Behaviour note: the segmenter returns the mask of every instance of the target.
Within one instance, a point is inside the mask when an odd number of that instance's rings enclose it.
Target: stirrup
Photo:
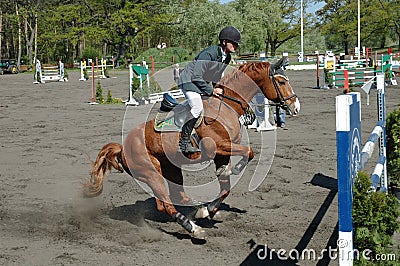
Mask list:
[[[201,150],[192,146],[190,143],[187,143],[183,145],[183,147],[180,145],[179,144],[178,151],[178,152],[187,153],[194,153],[201,152]]]

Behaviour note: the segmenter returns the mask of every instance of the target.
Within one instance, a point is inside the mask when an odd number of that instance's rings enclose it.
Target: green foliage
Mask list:
[[[155,62],[163,62],[166,64],[162,66],[158,65],[156,66],[162,68],[166,67],[171,66],[173,57],[174,59],[174,63],[189,61],[193,59],[190,57],[190,53],[185,49],[178,47],[170,47],[165,49],[151,48],[138,55],[134,61],[134,63],[141,63],[144,59],[150,66],[151,62],[150,57],[151,55],[153,57]]]
[[[180,21],[172,26],[170,31],[166,31],[172,33],[171,44],[170,46],[179,46],[184,47],[196,53],[210,45],[219,43],[218,38],[219,31],[226,25],[231,25],[236,27],[240,30],[244,30],[240,15],[232,5],[222,5],[216,1],[193,1],[193,3],[186,6],[178,5],[175,7],[175,11],[179,15],[175,21]]]
[[[332,73],[329,72],[329,69],[324,68],[323,70],[324,72],[325,83],[327,84],[331,84],[329,85],[333,84],[333,77]]]
[[[89,78],[87,68],[84,68],[83,71],[84,79],[88,80]]]
[[[69,75],[65,67],[64,70],[64,78],[68,79],[69,77]]]
[[[399,14],[400,6],[400,2],[393,0],[384,1],[378,0],[371,0],[367,1],[360,1],[360,7],[361,41],[363,46],[370,47],[378,47],[382,48],[386,46],[386,42],[391,38],[398,41],[400,46],[400,18]],[[328,49],[339,48],[344,49],[346,54],[349,54],[349,50],[357,45],[357,12],[358,8],[357,1],[341,0],[325,0],[326,5],[316,13],[320,19],[319,23],[326,38]],[[392,34],[388,33],[392,30]]]
[[[110,90],[108,90],[106,99],[104,99],[103,94],[103,90],[100,81],[98,81],[96,88],[96,102],[100,104],[122,104],[123,102],[121,98],[113,98]]]
[[[135,88],[132,92],[135,99],[139,100],[146,99],[149,95],[149,94],[161,92],[162,91],[160,85],[153,79],[155,78],[150,78],[150,85],[148,88],[146,84],[145,86],[146,81],[143,81],[143,88],[141,89],[139,88],[140,82],[134,82],[135,86]],[[134,80],[138,80],[138,81],[140,80],[136,79]],[[134,85],[131,86],[134,87]]]
[[[13,57],[21,52],[21,56],[32,63],[33,57],[35,24],[36,18],[38,23],[37,56],[43,63],[54,63],[61,57],[65,63],[72,63],[83,58],[101,58],[111,54],[120,60],[138,58],[138,54],[163,42],[169,47],[184,47],[195,54],[209,45],[218,43],[218,33],[225,25],[233,25],[241,31],[244,43],[239,48],[239,53],[255,53],[262,51],[277,53],[283,51],[294,53],[299,52],[300,32],[300,0],[233,0],[228,4],[223,4],[219,1],[195,0],[176,1],[172,0],[159,1],[153,0],[143,1],[123,0],[110,1],[102,0],[74,0],[64,1],[44,0],[38,1],[20,0],[18,1],[2,1],[0,6],[3,16],[3,40],[0,54],[2,58]],[[357,37],[357,1],[343,0],[332,0],[318,1],[326,4],[317,14],[309,13],[307,8],[317,2],[304,0],[304,51],[309,54],[317,50],[332,49],[337,48],[348,53],[350,48],[356,47]],[[363,46],[372,47],[400,44],[400,2],[396,0],[370,0],[361,2],[361,42]],[[25,38],[21,38],[21,46],[17,43],[19,29],[23,32]],[[186,60],[178,53],[176,63]],[[19,9],[19,18],[15,13]]]
[[[354,236],[354,248],[360,251],[368,249],[371,250],[370,257],[375,257],[375,254],[380,254],[393,253],[393,241],[392,237],[395,231],[396,231],[400,228],[397,220],[400,214],[398,201],[393,195],[384,193],[371,191],[371,186],[372,184],[369,176],[364,172],[359,172],[354,184],[353,195],[353,214]],[[362,265],[369,265],[364,259],[360,257],[361,261],[354,261]]]
[[[132,87],[131,85],[132,95],[136,95],[135,94],[138,89],[140,89],[140,80],[138,78],[134,78],[132,81]],[[142,99],[140,98],[134,97],[137,99]]]
[[[400,186],[400,109],[396,109],[389,114],[386,119],[386,126],[387,156],[387,169],[389,178],[392,184],[396,186]]]
[[[121,98],[113,98],[110,90],[108,90],[106,102],[105,100],[105,104],[122,104],[123,102]]]
[[[102,87],[100,81],[98,81],[96,88],[96,93],[95,98],[96,96],[96,102],[101,104],[104,103],[104,100]]]
[[[113,99],[112,95],[110,90],[108,90],[107,96],[106,103],[112,103]]]
[[[82,59],[86,59],[88,65],[88,59],[96,60],[96,58],[102,58],[101,52],[99,50],[92,48],[87,48],[83,50],[82,55]],[[93,61],[94,63],[95,65],[95,61]]]

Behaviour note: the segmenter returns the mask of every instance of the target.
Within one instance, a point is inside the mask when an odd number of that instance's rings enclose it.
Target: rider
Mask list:
[[[231,60],[231,53],[235,52],[241,42],[241,33],[234,27],[228,26],[223,28],[219,34],[219,45],[214,45],[207,48],[200,52],[185,68],[180,75],[178,87],[182,90],[191,109],[187,122],[183,125],[179,145],[178,151],[184,153],[191,153],[200,152],[201,150],[192,146],[190,140],[190,136],[198,118],[202,112],[203,108],[201,95],[211,96],[213,95],[217,96],[223,92],[221,88],[215,88],[207,82],[215,83],[219,81],[225,69]]]

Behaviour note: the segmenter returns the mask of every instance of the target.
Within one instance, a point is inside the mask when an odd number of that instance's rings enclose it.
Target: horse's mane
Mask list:
[[[250,62],[239,66],[239,67],[230,72],[221,79],[219,83],[223,85],[236,81],[239,79],[243,79],[244,75],[251,77],[255,74],[259,74],[262,76],[268,76],[269,74],[269,69],[270,63],[266,62]]]
[[[245,73],[254,72],[259,73],[262,71],[268,71],[269,74],[269,69],[270,63],[268,62],[250,62],[239,66],[238,70],[241,71]]]
[[[220,82],[217,85],[217,87],[223,87],[226,95],[233,96],[237,96],[239,92],[234,89],[249,87],[254,87],[258,81],[265,78],[269,76],[270,62],[250,62],[239,66],[221,78]]]

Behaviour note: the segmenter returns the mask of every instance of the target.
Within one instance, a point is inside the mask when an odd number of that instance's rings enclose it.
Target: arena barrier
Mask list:
[[[252,124],[247,127],[251,129],[255,129],[258,131],[262,131],[275,130],[277,126],[272,126],[269,121],[269,103],[267,98],[261,93],[257,93],[252,100],[250,104],[253,108],[254,109],[256,118],[253,124]]]
[[[60,60],[58,65],[56,66],[42,66],[40,61],[36,59],[36,66],[34,78],[34,84],[44,83],[47,81],[54,81],[65,82],[69,81],[64,77],[64,64]]]
[[[166,92],[162,92],[160,93],[154,93],[149,95],[148,100],[151,103],[161,102],[163,100],[163,96]],[[180,89],[175,90],[167,91],[168,95],[169,93],[173,98],[178,99],[176,98],[181,98],[185,97],[183,93]]]
[[[361,119],[360,92],[354,92],[336,97],[336,132],[337,154],[338,197],[339,239],[338,243],[339,253],[339,265],[353,265],[353,233],[352,208],[353,184],[358,172],[364,169],[373,152],[375,145],[379,140],[379,159],[371,176],[372,182],[372,191],[387,192],[386,150],[385,103],[385,87],[384,74],[381,73],[376,76],[377,88],[378,116],[378,122],[372,132],[365,146],[361,149]]]
[[[95,65],[92,59],[88,59],[87,63],[86,60],[81,61],[80,66],[80,71],[81,73],[79,81],[85,81],[89,79],[96,78],[98,78],[105,79],[109,77],[106,75],[106,71],[107,67],[113,67],[113,65],[107,65],[105,59],[101,59],[99,65],[99,61],[97,57],[95,60]]]

